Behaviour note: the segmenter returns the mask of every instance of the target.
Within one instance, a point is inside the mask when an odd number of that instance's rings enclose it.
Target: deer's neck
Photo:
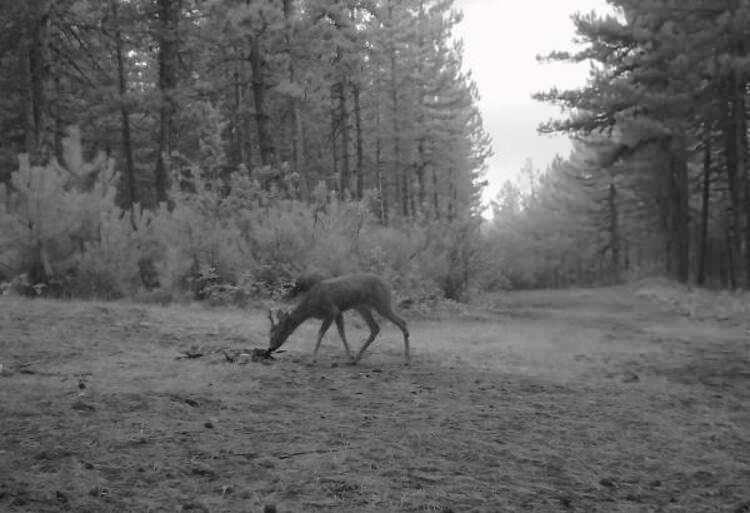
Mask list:
[[[284,322],[284,327],[283,331],[284,335],[283,339],[285,340],[305,321],[311,316],[306,308],[305,309],[303,304],[297,307],[289,313]]]

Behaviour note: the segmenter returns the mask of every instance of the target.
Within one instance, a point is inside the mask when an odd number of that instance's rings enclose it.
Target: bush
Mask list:
[[[133,264],[137,256],[134,241],[133,229],[123,211],[117,208],[114,201],[118,177],[114,170],[113,162],[100,155],[91,163],[83,162],[79,134],[74,129],[65,142],[65,160],[62,165],[54,161],[46,166],[31,166],[25,156],[19,157],[19,168],[11,177],[12,190],[2,193],[3,204],[0,211],[0,260],[13,276],[24,276],[36,295],[118,297],[134,292],[137,273]],[[16,288],[26,294],[32,294],[31,289],[20,286]]]
[[[215,304],[244,305],[250,297],[282,297],[295,278],[310,268],[331,276],[360,271],[376,272],[394,285],[398,297],[413,302],[444,295],[455,300],[464,296],[476,280],[475,270],[481,265],[480,248],[476,243],[478,225],[470,220],[448,223],[424,222],[399,228],[381,226],[371,214],[371,199],[338,201],[320,184],[314,191],[314,203],[301,202],[264,189],[245,172],[205,180],[199,168],[182,168],[180,181],[175,179],[169,206],[163,204],[153,212],[136,207],[127,213],[115,206],[115,185],[118,181],[112,162],[101,157],[85,164],[75,131],[65,143],[66,164],[35,167],[22,158],[17,172],[13,173],[11,190],[0,189],[0,265],[6,277],[23,276],[4,287],[25,294],[106,298],[153,296],[158,303],[186,295]]]

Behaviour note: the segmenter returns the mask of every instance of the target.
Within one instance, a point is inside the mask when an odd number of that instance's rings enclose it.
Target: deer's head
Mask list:
[[[274,319],[274,313],[270,309],[268,313],[270,324],[270,340],[268,354],[272,353],[283,344],[290,333],[288,319],[289,321],[289,313],[279,309],[275,311],[276,319]]]

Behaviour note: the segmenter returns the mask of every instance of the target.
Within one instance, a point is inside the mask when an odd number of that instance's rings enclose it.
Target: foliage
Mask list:
[[[80,141],[74,130],[65,144],[65,160],[62,165],[54,161],[46,166],[31,166],[26,157],[21,157],[19,168],[12,176],[10,190],[5,196],[0,215],[0,245],[3,249],[0,255],[4,267],[12,276],[23,275],[31,285],[44,285],[37,292],[83,296],[116,297],[132,293],[136,289],[138,281],[139,238],[134,226],[134,217],[126,215],[115,204],[115,189],[118,178],[112,162],[100,155],[91,163],[83,162]]]
[[[360,201],[335,199],[322,186],[316,190],[317,203],[284,198],[277,193],[264,191],[258,182],[241,173],[233,173],[226,180],[204,178],[204,172],[192,166],[170,193],[172,201],[151,212],[139,206],[126,212],[115,205],[115,184],[119,181],[110,161],[100,158],[91,163],[83,163],[80,142],[75,136],[66,142],[66,166],[54,163],[44,167],[30,166],[25,160],[13,175],[13,190],[3,195],[2,213],[3,261],[8,277],[24,275],[13,289],[27,292],[86,297],[147,297],[146,291],[158,287],[170,297],[185,295],[217,304],[243,304],[251,297],[281,296],[285,286],[306,269],[317,269],[330,276],[359,271],[376,272],[390,281],[403,296],[415,299],[443,294],[454,299],[463,296],[473,275],[471,222],[405,224],[399,228],[382,226],[371,211],[369,194]]]
[[[268,2],[153,0],[67,0],[33,2],[23,6],[3,1],[7,35],[0,63],[0,86],[8,97],[0,102],[0,125],[9,136],[0,149],[0,183],[7,183],[16,153],[29,153],[32,165],[45,165],[53,155],[62,160],[60,134],[66,125],[80,125],[85,148],[108,148],[121,175],[117,204],[126,209],[137,203],[153,209],[168,198],[170,184],[196,165],[207,177],[227,179],[232,172],[245,171],[267,192],[274,186],[287,197],[314,203],[314,190],[320,181],[342,201],[348,195],[360,201],[367,190],[376,190],[380,201],[378,220],[386,224],[401,216],[411,220],[428,211],[435,216],[456,217],[478,207],[482,168],[490,150],[476,105],[478,95],[470,77],[461,71],[461,50],[452,43],[452,27],[461,19],[450,0],[331,2],[327,0]]]
[[[750,287],[750,166],[748,160],[747,100],[750,69],[747,53],[750,43],[750,5],[746,2],[734,2],[614,0],[615,15],[578,14],[573,19],[583,48],[576,53],[554,52],[547,59],[578,62],[593,61],[590,82],[583,88],[566,91],[555,89],[536,95],[538,99],[560,105],[570,114],[565,118],[541,125],[542,132],[565,131],[588,145],[588,163],[571,159],[583,191],[594,207],[585,220],[607,240],[598,246],[609,255],[603,268],[618,278],[621,273],[632,274],[631,261],[638,260],[635,268],[658,268],[684,283],[692,279],[699,283]]]

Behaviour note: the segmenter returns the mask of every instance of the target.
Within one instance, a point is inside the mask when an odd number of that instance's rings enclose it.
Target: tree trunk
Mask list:
[[[745,94],[747,84],[741,77],[739,73],[735,73],[736,86],[735,93],[734,118],[736,142],[735,141],[737,175],[744,183],[744,201],[740,203],[744,209],[745,222],[744,245],[745,256],[744,267],[744,289],[750,289],[750,171],[748,170],[747,159],[748,142],[747,137],[746,107]],[[742,47],[740,47],[740,56],[744,53]]]
[[[248,135],[245,129],[244,117],[245,107],[245,96],[243,93],[243,75],[241,72],[241,64],[237,64],[231,75],[232,84],[233,104],[231,119],[230,118],[231,125],[230,148],[228,154],[229,166],[235,170],[242,165],[249,169],[249,164],[247,160],[245,143]]]
[[[417,106],[418,110],[417,121],[417,130],[420,132],[417,137],[417,154],[418,160],[415,166],[415,172],[417,180],[417,209],[412,208],[412,212],[422,212],[425,207],[425,171],[426,167],[425,154],[425,140],[426,136],[425,117],[425,89],[424,78],[423,61],[421,58],[417,60],[418,99]],[[419,5],[419,18],[420,22],[418,26],[419,35],[418,40],[418,49],[421,55],[424,51],[425,44],[424,25],[426,13],[425,12],[424,0],[420,0]]]
[[[740,139],[737,134],[736,113],[737,108],[736,99],[732,93],[732,87],[734,80],[733,75],[727,82],[727,95],[723,102],[724,110],[724,127],[727,183],[729,191],[730,204],[727,210],[727,217],[728,223],[727,230],[729,259],[732,267],[729,273],[730,288],[735,289],[738,285],[736,278],[740,259],[740,214],[741,210],[738,179],[739,175],[738,170],[739,164],[738,160],[739,152],[737,144]]]
[[[48,138],[47,99],[47,88],[49,59],[47,53],[50,23],[50,0],[35,1],[29,8],[30,12],[26,21],[25,50],[23,69],[23,76],[25,80],[25,103],[24,107],[25,131],[25,150],[29,155],[31,164],[43,164],[48,160],[50,151]]]
[[[339,177],[339,150],[337,142],[338,116],[337,109],[333,108],[331,110],[331,131],[330,135],[331,145],[332,165],[333,177]],[[340,189],[340,181],[336,179],[333,185],[337,192],[337,197],[341,199],[343,193]]]
[[[379,211],[378,213],[381,224],[388,227],[389,205],[387,192],[384,187],[383,172],[382,149],[381,110],[380,97],[378,94],[376,102],[376,153],[375,157],[376,185],[378,191]]]
[[[455,219],[456,209],[456,205],[455,205],[457,197],[456,187],[454,181],[454,170],[452,166],[448,170],[448,188],[449,186],[448,196],[447,217],[448,221],[452,221]]]
[[[341,133],[341,166],[339,178],[339,199],[343,199],[347,196],[350,186],[349,132],[348,125],[348,109],[346,99],[346,80],[343,76],[340,82],[334,86],[338,95],[339,112],[339,129]]]
[[[294,171],[301,175],[304,173],[303,155],[304,151],[302,124],[302,120],[300,112],[299,101],[295,96],[290,95],[289,100],[289,108],[291,116],[292,150],[294,165]],[[283,7],[286,26],[285,35],[287,56],[288,60],[288,78],[292,84],[296,84],[296,73],[294,57],[292,49],[292,43],[294,39],[294,23],[295,11],[294,0],[283,0]],[[302,177],[305,192],[309,192],[309,187],[306,177]]]
[[[267,87],[265,75],[266,62],[260,47],[260,42],[258,37],[253,37],[251,41],[249,59],[252,72],[252,85],[254,100],[256,125],[257,129],[261,161],[264,166],[275,165],[275,151],[270,130],[270,117],[267,111],[265,96]]]
[[[65,133],[65,124],[63,108],[63,88],[61,78],[58,73],[55,73],[54,81],[55,91],[55,98],[54,100],[55,106],[53,148],[54,154],[59,163],[61,162],[63,157],[63,140]]]
[[[671,230],[673,234],[673,261],[676,266],[675,271],[675,278],[682,283],[687,283],[689,278],[689,194],[686,143],[684,135],[672,136],[670,148],[670,170],[671,186],[670,197],[672,204],[672,223]]]
[[[708,233],[710,194],[711,164],[711,124],[707,121],[704,131],[704,144],[703,177],[701,207],[700,246],[699,253],[697,280],[697,285],[704,285],[706,278],[707,250],[708,250]]]
[[[181,8],[181,0],[157,0],[158,8],[157,13],[160,24],[158,30],[158,87],[161,95],[159,131],[158,136],[158,152],[155,173],[155,190],[157,203],[167,201],[168,178],[170,173],[170,163],[173,146],[173,117],[176,110],[174,95],[177,82],[178,36],[177,32]]]
[[[610,225],[609,229],[610,233],[610,245],[612,260],[612,273],[615,281],[619,281],[620,257],[620,245],[619,224],[617,204],[616,186],[613,182],[609,184],[608,204],[610,219]]]
[[[358,84],[352,84],[353,93],[356,135],[356,185],[356,199],[361,201],[363,197],[364,181],[364,159],[363,140],[362,121],[360,99],[360,88]]]
[[[407,181],[407,171],[402,162],[401,149],[401,139],[399,119],[398,83],[397,76],[396,53],[395,42],[392,41],[389,48],[390,68],[390,87],[392,116],[393,142],[393,156],[392,177],[396,185],[396,189],[398,197],[401,203],[401,209],[403,217],[408,217],[409,213]],[[393,0],[389,0],[388,5],[388,20],[390,25],[394,24],[393,4]]]
[[[434,214],[435,219],[440,219],[441,215],[440,211],[439,196],[439,190],[437,170],[437,166],[431,166],[432,184],[432,203]],[[432,143],[431,149],[433,154],[435,153],[434,148],[434,143]]]
[[[725,279],[722,280],[724,287],[735,289],[737,285],[736,266],[735,257],[733,253],[731,245],[732,243],[732,238],[731,229],[728,223],[725,232],[726,247],[725,252],[725,258],[721,260],[726,261],[725,272],[724,270]]]
[[[390,59],[391,63],[391,88],[393,143],[393,160],[392,177],[396,184],[397,193],[400,198],[402,214],[404,217],[408,217],[408,195],[406,179],[406,171],[401,160],[401,142],[399,120],[398,118],[399,114],[398,110],[399,108],[397,83],[396,76],[396,67],[395,48],[391,53]]]
[[[111,0],[112,17],[114,25],[115,46],[118,80],[118,89],[121,123],[121,142],[123,155],[125,163],[124,174],[124,207],[131,210],[131,222],[133,205],[138,201],[135,183],[135,172],[131,138],[129,111],[127,100],[127,86],[122,37],[118,12],[118,0]]]

